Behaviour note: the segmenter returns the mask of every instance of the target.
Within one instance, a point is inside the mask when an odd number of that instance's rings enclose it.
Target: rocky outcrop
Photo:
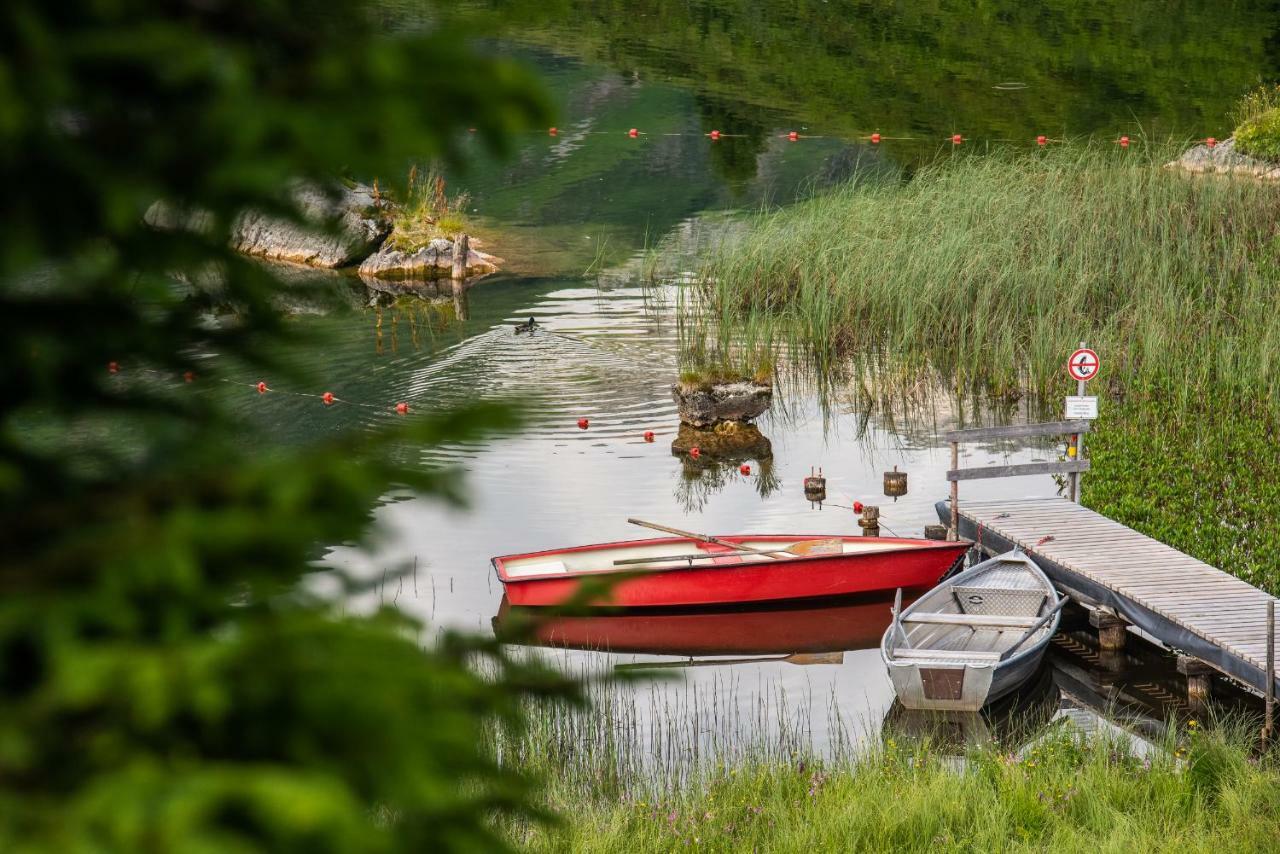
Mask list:
[[[362,278],[427,280],[449,276],[453,267],[455,246],[453,242],[444,238],[435,238],[425,247],[409,252],[384,245],[379,251],[365,259],[358,268]],[[503,260],[470,247],[466,259],[466,274],[468,278],[489,274],[496,271]]]
[[[1219,142],[1211,149],[1206,143],[1194,146],[1177,159],[1166,164],[1166,168],[1175,169],[1195,173],[1212,173],[1237,175],[1265,180],[1280,180],[1280,164],[1257,159],[1236,151],[1234,138]]]
[[[773,390],[771,385],[745,380],[739,381],[693,385],[684,383],[677,383],[672,386],[672,394],[678,408],[681,421],[685,424],[700,428],[712,427],[723,422],[749,422],[765,412],[771,404]]]
[[[302,224],[255,211],[247,211],[238,217],[233,226],[231,244],[236,250],[254,256],[330,269],[347,266],[364,259],[377,249],[391,232],[390,218],[372,190],[362,185],[351,187],[341,186],[328,190],[309,185],[298,185],[292,192],[292,198],[306,222]]]

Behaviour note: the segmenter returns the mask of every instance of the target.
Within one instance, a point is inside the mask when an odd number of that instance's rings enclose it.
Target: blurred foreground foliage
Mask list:
[[[549,119],[531,79],[507,63],[479,56],[444,12],[388,23],[386,9],[295,0],[11,1],[0,13],[0,356],[0,851],[446,850],[494,847],[492,816],[535,817],[527,781],[497,766],[478,749],[482,728],[502,717],[518,726],[520,701],[531,694],[572,696],[574,689],[544,671],[511,661],[491,641],[452,635],[424,647],[420,627],[400,614],[341,615],[302,584],[318,543],[360,540],[374,504],[392,483],[455,500],[456,488],[444,473],[402,470],[388,459],[391,443],[453,441],[517,425],[512,411],[491,405],[404,420],[402,429],[288,451],[259,444],[218,405],[217,379],[286,375],[271,355],[292,335],[273,300],[286,286],[272,270],[227,250],[230,222],[248,206],[296,218],[284,189],[293,181],[400,173],[411,156],[457,162],[466,127],[500,154],[508,132]],[[207,229],[156,231],[142,215],[158,199],[204,213]]]

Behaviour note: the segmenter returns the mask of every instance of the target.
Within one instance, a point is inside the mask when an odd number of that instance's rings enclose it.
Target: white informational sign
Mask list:
[[[1097,396],[1066,396],[1065,416],[1066,420],[1085,419],[1093,420],[1098,418]]]
[[[1087,381],[1095,377],[1100,368],[1100,361],[1096,352],[1087,348],[1081,348],[1072,353],[1068,361],[1068,371],[1071,377],[1078,381]]]

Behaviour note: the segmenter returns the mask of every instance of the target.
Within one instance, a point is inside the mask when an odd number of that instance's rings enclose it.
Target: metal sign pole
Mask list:
[[[1082,495],[1081,482],[1081,472],[1072,472],[1072,500],[1077,503],[1081,503]],[[1083,459],[1084,445],[1084,433],[1076,435],[1076,453],[1075,458],[1078,462]],[[1086,390],[1086,381],[1080,378],[1077,382],[1077,396],[1084,397]],[[1081,341],[1079,347],[1084,350],[1087,346],[1086,341]]]

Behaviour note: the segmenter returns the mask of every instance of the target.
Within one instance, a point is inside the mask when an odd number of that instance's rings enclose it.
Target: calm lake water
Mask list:
[[[323,389],[358,404],[323,409],[312,398],[245,396],[243,416],[293,441],[306,442],[343,428],[376,428],[399,399],[421,412],[482,397],[525,400],[530,423],[519,435],[472,445],[405,450],[408,465],[457,467],[472,506],[458,511],[402,494],[389,494],[374,513],[377,539],[370,549],[332,543],[322,561],[377,583],[355,608],[388,601],[438,627],[488,632],[505,606],[488,561],[494,555],[643,536],[625,520],[634,516],[702,532],[856,533],[852,502],[879,503],[887,532],[917,537],[945,493],[949,453],[936,437],[961,419],[945,393],[889,421],[837,387],[822,401],[812,389],[792,383],[760,425],[773,450],[744,477],[734,465],[692,468],[669,450],[678,421],[669,388],[678,373],[674,289],[703,249],[732,226],[733,212],[790,201],[856,174],[868,180],[902,180],[959,132],[969,146],[1034,145],[1035,135],[1228,135],[1230,104],[1261,76],[1276,76],[1278,16],[1270,3],[986,4],[976,16],[933,4],[721,2],[553,3],[548,12],[510,13],[504,36],[490,46],[537,69],[560,106],[559,132],[528,134],[504,164],[478,157],[467,172],[450,176],[450,190],[465,190],[507,268],[455,301],[388,295],[346,277],[320,277],[316,290],[338,295],[345,308],[298,306],[297,324],[327,334],[327,345],[293,354]],[[775,728],[790,715],[818,745],[829,743],[832,714],[874,733],[889,713],[893,694],[874,647],[888,617],[888,601],[872,599],[801,612],[713,615],[563,626],[559,637],[626,652],[556,651],[570,668],[697,660],[680,682],[637,687],[640,716],[703,689],[733,726]],[[967,497],[1053,495],[1058,487],[1047,477],[964,484]],[[967,448],[968,466],[1051,458],[1058,449],[1009,445]],[[830,504],[817,508],[804,499],[800,480],[816,466],[827,475]],[[909,494],[895,501],[881,495],[882,473],[895,465],[909,473]],[[966,413],[966,422],[1027,417],[1016,407],[1000,413]],[[511,327],[532,315],[545,331],[517,336]],[[653,283],[645,273],[655,257],[667,275]],[[414,6],[388,3],[393,22]],[[762,701],[779,713],[762,724]],[[887,138],[877,147],[864,137],[874,130]]]

